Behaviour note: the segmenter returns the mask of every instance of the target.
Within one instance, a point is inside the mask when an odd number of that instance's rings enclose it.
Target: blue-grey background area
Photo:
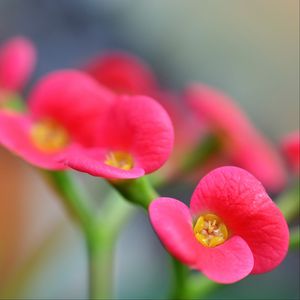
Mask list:
[[[169,88],[182,89],[188,81],[202,81],[225,90],[240,102],[257,126],[275,142],[284,134],[299,127],[299,0],[106,0],[0,0],[0,41],[17,34],[26,35],[36,43],[38,50],[38,63],[31,85],[43,74],[56,69],[81,66],[91,56],[107,49],[122,49],[133,52],[149,62],[163,85]],[[28,194],[28,211],[37,229],[46,220],[59,228],[33,272],[19,288],[18,295],[22,298],[39,299],[84,298],[87,294],[85,250],[81,234],[62,212],[62,208],[56,200],[41,193],[40,198],[34,205],[29,200],[34,198]],[[139,210],[124,229],[117,246],[115,270],[116,293],[119,298],[164,298],[170,281],[170,273],[168,257],[154,234],[144,213]],[[299,299],[299,253],[295,252],[289,255],[283,264],[272,273],[250,277],[236,284],[224,287],[212,295],[209,299]],[[181,186],[162,191],[166,195],[188,200],[193,186]],[[82,176],[87,186],[91,186],[91,194],[98,198],[104,188],[101,181]],[[42,185],[31,172],[27,179],[34,187]],[[42,236],[37,234],[36,228],[32,236]]]

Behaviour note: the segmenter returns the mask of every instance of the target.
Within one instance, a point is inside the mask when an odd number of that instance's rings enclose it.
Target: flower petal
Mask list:
[[[237,236],[234,236],[228,240],[224,243],[216,247],[212,248],[208,248],[200,245],[201,247],[198,252],[198,259],[197,263],[196,268],[204,273],[210,279],[217,282],[226,284],[233,283],[242,279],[246,277],[252,270],[254,262],[253,256],[251,250],[245,241],[241,237]]]
[[[66,169],[66,166],[56,161],[57,154],[48,154],[38,150],[33,144],[29,137],[29,133],[32,122],[29,117],[24,116],[16,113],[4,112],[0,112],[0,144],[1,144],[17,155],[21,157],[26,161],[36,166],[41,168],[55,170]]]
[[[170,198],[158,198],[151,203],[149,207],[149,214],[150,220],[155,231],[163,244],[171,254],[181,261],[191,266],[195,265],[197,261],[197,249],[200,245],[194,237],[192,219],[188,207],[183,203],[178,200]]]
[[[144,169],[146,174],[155,171],[163,165],[169,157],[172,151],[174,140],[174,133],[172,124],[168,115],[162,107],[154,99],[144,96],[119,96],[116,100],[115,105],[113,106],[106,122],[106,126],[98,133],[98,145],[103,146],[104,144],[107,149],[129,152],[135,159],[138,166]]]
[[[267,194],[261,183],[253,176],[245,170],[235,167],[223,167],[214,170],[204,177],[198,185],[191,199],[191,210],[193,215],[197,215],[208,211],[214,213],[222,218],[227,227],[233,235],[238,235],[246,241],[252,251],[254,258],[254,267],[252,273],[260,273],[269,271],[276,267],[284,258],[287,252],[288,248],[289,233],[287,224],[282,214]]]
[[[104,163],[107,150],[99,148],[87,149],[76,147],[71,148],[60,156],[59,161],[63,163],[67,166],[78,171],[87,173],[94,176],[102,177],[110,179],[130,179],[137,178],[142,176],[146,173],[142,168],[138,167],[134,167],[129,170],[125,170],[108,165]]]
[[[100,83],[117,93],[128,94],[139,94],[152,95],[157,88],[157,84],[150,67],[138,58],[125,52],[110,52],[94,59],[87,67],[87,72],[95,78]]]
[[[89,146],[93,144],[94,135],[97,134],[95,127],[101,120],[103,115],[106,113],[113,101],[114,95],[108,90],[100,85],[92,78],[86,74],[75,70],[61,70],[46,75],[34,88],[29,99],[29,108],[32,114],[35,119],[52,119],[56,121],[67,129],[74,140],[81,143]]]
[[[16,91],[22,89],[28,80],[32,72],[35,65],[36,57],[36,53],[35,48],[31,42],[27,39],[23,37],[15,37],[5,42],[2,46],[0,50],[0,87],[4,89]]]
[[[202,84],[194,84],[187,88],[186,95],[186,100],[194,110],[203,123],[203,119],[209,127],[224,138],[226,150],[231,158],[232,162],[238,166],[246,169],[260,179],[267,188],[275,192],[281,190],[286,182],[286,175],[282,161],[275,149],[259,132],[254,126],[239,106],[228,96],[217,90]]]
[[[282,144],[282,148],[288,162],[290,166],[294,171],[296,175],[300,176],[300,131],[296,131],[289,134],[283,139]]]

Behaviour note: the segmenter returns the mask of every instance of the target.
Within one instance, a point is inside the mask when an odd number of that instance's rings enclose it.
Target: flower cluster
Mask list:
[[[282,160],[272,144],[255,128],[247,117],[239,107],[231,98],[222,92],[202,84],[195,84],[188,87],[185,92],[185,98],[186,100],[207,130],[214,134],[218,138],[221,143],[223,157],[226,162],[243,168],[247,170],[257,177],[268,189],[274,192],[280,191],[284,186],[286,182],[286,174]]]
[[[269,197],[263,186],[274,192],[280,191],[286,183],[286,173],[280,157],[273,146],[254,126],[243,112],[230,97],[215,89],[202,84],[194,84],[186,87],[182,102],[179,93],[163,90],[149,66],[134,56],[120,52],[112,52],[94,59],[82,70],[59,70],[46,75],[35,84],[28,96],[26,112],[0,111],[0,144],[36,167],[51,170],[62,170],[71,169],[111,180],[115,188],[126,190],[126,197],[132,193],[138,194],[138,200],[148,196],[146,208],[153,199],[154,192],[147,193],[146,184],[139,190],[134,190],[142,180],[116,181],[110,179],[135,179],[160,169],[169,158],[171,172],[186,174],[182,163],[187,156],[200,155],[198,146],[204,146],[204,135],[212,135],[218,142],[217,152],[218,162],[211,159],[192,164],[190,171],[194,172],[213,169],[217,165],[234,165],[214,169],[200,181],[193,194],[189,208],[179,200],[164,197],[154,200],[149,207],[149,216],[154,229],[168,251],[180,261],[202,272],[212,280],[222,283],[233,283],[249,275],[267,272],[278,266],[287,253],[289,236],[288,226],[282,214]],[[35,59],[35,51],[31,43],[22,38],[15,38],[5,44],[0,50],[0,100],[7,91],[20,91],[31,74]],[[283,148],[293,168],[299,173],[299,132],[283,141]],[[175,154],[170,160],[175,140]]]
[[[173,130],[171,122],[166,112],[156,101],[149,97],[141,96],[116,95],[98,83],[88,75],[78,71],[70,70],[62,70],[49,74],[39,81],[29,96],[28,105],[28,112],[24,114],[13,114],[6,112],[0,113],[0,143],[27,161],[39,167],[54,170],[71,168],[97,176],[108,178],[135,178],[154,171],[166,161],[172,149],[173,141]]]
[[[207,161],[206,166],[201,165],[200,174],[202,169],[210,170],[218,166],[230,164],[244,168],[258,177],[270,191],[277,192],[283,188],[286,182],[286,174],[282,161],[274,147],[253,125],[246,115],[231,98],[220,91],[203,84],[194,84],[187,87],[183,96],[184,101],[180,101],[180,97],[177,93],[163,90],[160,86],[154,74],[149,66],[138,58],[124,52],[114,52],[104,54],[93,59],[84,69],[100,83],[118,93],[124,93],[132,95],[140,93],[154,97],[159,101],[169,114],[173,122],[175,131],[175,143],[174,152],[171,158],[169,168],[174,172],[179,172],[185,154],[198,144],[203,142],[203,137],[209,133],[215,135],[221,145],[216,159]],[[194,177],[199,176],[198,171]]]

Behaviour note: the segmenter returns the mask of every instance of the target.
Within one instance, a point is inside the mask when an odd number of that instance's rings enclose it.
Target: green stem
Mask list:
[[[183,174],[187,174],[201,166],[210,158],[221,150],[222,145],[219,137],[213,134],[209,134],[203,139],[201,139],[200,143],[192,150],[190,154],[186,155],[182,165],[180,169],[181,177]]]
[[[291,189],[281,195],[277,200],[277,204],[280,209],[285,217],[287,221],[293,221],[298,215],[299,217],[299,208],[300,210],[299,202],[300,204],[299,197],[299,183],[298,183]]]
[[[57,193],[63,200],[63,203],[65,207],[70,214],[73,220],[77,222],[83,230],[83,231],[87,231],[93,218],[92,212],[87,205],[87,200],[84,196],[82,191],[79,189],[79,185],[75,181],[71,173],[67,171],[63,171],[59,172],[55,171],[44,171],[51,185]]]
[[[86,235],[86,239],[88,254],[89,278],[89,299],[108,299],[112,297],[112,278],[113,276],[112,271],[113,267],[114,245],[115,240],[106,234],[105,230],[101,230],[101,228],[93,227],[95,228],[91,228],[89,234]]]
[[[109,205],[104,214],[99,215],[91,211],[87,204],[87,199],[84,198],[81,190],[70,173],[66,172],[46,172],[47,177],[54,188],[61,197],[67,210],[73,218],[79,225],[85,237],[88,254],[89,282],[89,299],[108,299],[112,297],[112,269],[115,243],[122,224],[126,221],[132,212],[132,208],[125,202],[120,200],[119,194],[113,193],[113,199],[108,199]]]
[[[120,194],[126,199],[131,202],[140,206],[141,206],[147,210],[149,205],[154,199],[159,197],[158,193],[154,189],[149,182],[147,177],[143,177],[137,179],[117,181],[112,181],[110,182],[113,187],[117,189]]]
[[[24,101],[19,94],[13,92],[3,91],[0,90],[0,108],[3,108],[19,112],[23,112],[26,110],[26,106]],[[2,95],[1,93],[2,91]]]
[[[299,226],[290,230],[290,241],[289,245],[290,249],[299,249],[300,245],[300,231]]]
[[[206,277],[201,274],[191,274],[188,279],[184,291],[183,298],[186,299],[206,299],[207,295],[208,295],[218,288],[223,287],[223,285],[221,285],[215,282],[210,280]]]
[[[169,299],[185,299],[185,295],[184,290],[185,292],[187,282],[188,274],[189,271],[187,267],[179,262],[178,260],[172,257],[173,271],[173,280],[172,285],[170,291],[170,295]]]
[[[220,285],[216,284],[200,274],[188,276],[188,268],[180,262],[174,258],[172,258],[174,271],[173,276],[173,283],[171,287],[170,298],[168,299],[190,299],[199,298],[199,294],[202,297],[209,293],[213,290]],[[124,197],[130,202],[137,204],[141,206],[147,210],[149,205],[154,199],[159,197],[158,193],[154,189],[149,182],[147,178],[143,177],[138,179],[133,180],[121,181],[112,181],[111,184],[118,190],[120,194]]]

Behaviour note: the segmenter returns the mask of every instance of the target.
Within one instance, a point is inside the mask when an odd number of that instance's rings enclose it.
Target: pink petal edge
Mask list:
[[[197,259],[197,244],[199,244],[195,238],[193,231],[192,218],[190,214],[189,209],[186,205],[178,200],[171,198],[167,198],[158,198],[151,203],[149,207],[149,215],[151,223],[160,240],[170,253],[176,257],[179,260],[191,266],[195,266]]]

